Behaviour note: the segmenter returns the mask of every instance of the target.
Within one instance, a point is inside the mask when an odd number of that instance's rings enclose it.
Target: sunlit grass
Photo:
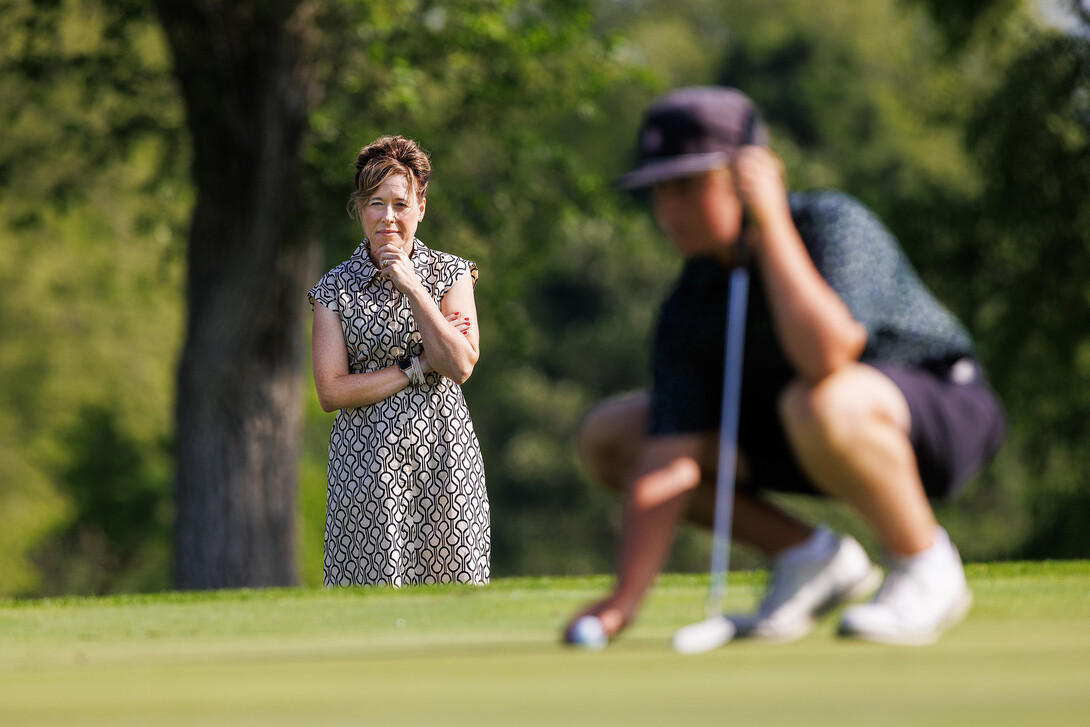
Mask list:
[[[969,619],[931,648],[897,648],[839,641],[832,619],[797,644],[775,646],[737,642],[707,655],[682,657],[669,650],[669,636],[676,627],[701,618],[706,578],[686,575],[663,576],[638,623],[606,653],[569,652],[556,643],[561,623],[576,607],[608,587],[607,577],[504,579],[484,588],[453,586],[400,589],[289,589],[0,602],[0,725],[286,724],[740,724],[933,725],[1084,724],[1090,700],[1090,562],[970,565],[975,604]],[[732,573],[728,606],[746,610],[759,598],[763,573]]]

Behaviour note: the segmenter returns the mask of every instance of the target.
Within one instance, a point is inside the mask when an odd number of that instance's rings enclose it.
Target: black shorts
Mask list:
[[[883,364],[871,364],[892,380],[905,396],[911,413],[910,441],[915,453],[922,482],[928,498],[940,500],[952,497],[994,457],[1006,434],[1006,421],[1001,405],[976,363],[969,359],[962,359],[952,366],[939,370],[900,367]],[[817,489],[801,471],[788,444],[774,406],[769,406],[767,413],[747,418],[740,422],[739,447],[746,459],[751,473],[750,481],[739,487],[745,490],[766,490],[805,494],[819,494]]]

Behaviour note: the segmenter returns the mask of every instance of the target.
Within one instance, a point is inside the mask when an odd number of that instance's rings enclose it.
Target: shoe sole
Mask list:
[[[877,643],[901,646],[926,646],[935,643],[944,632],[964,619],[970,609],[973,600],[971,592],[966,590],[963,596],[933,630],[923,634],[892,635],[888,634],[874,634],[851,630],[842,623],[838,630],[838,636]]]
[[[767,643],[787,643],[800,639],[812,630],[818,618],[847,603],[865,599],[877,591],[883,580],[883,571],[873,564],[867,574],[861,579],[845,589],[836,591],[814,609],[813,618],[795,631],[786,632],[762,633],[758,627],[749,627],[740,619],[734,621],[737,631],[737,637]]]
[[[860,580],[848,588],[831,595],[828,600],[815,609],[815,618],[819,617],[840,606],[853,601],[863,600],[876,592],[881,585],[884,577],[882,570],[878,566],[872,565],[868,573]]]

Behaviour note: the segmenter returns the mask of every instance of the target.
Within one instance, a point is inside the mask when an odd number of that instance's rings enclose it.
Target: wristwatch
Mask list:
[[[409,377],[410,381],[412,380],[411,369],[412,371],[412,362],[411,357],[406,356],[398,361],[398,365],[401,371]]]

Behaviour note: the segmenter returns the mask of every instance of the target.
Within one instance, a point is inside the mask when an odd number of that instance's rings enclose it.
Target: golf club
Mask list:
[[[718,459],[709,591],[706,604],[706,619],[678,629],[673,636],[673,647],[678,653],[694,654],[712,650],[729,642],[735,635],[735,625],[723,615],[723,607],[726,591],[737,458],[738,432],[744,340],[749,279],[749,272],[743,263],[731,271],[726,324],[723,388],[718,449]]]

